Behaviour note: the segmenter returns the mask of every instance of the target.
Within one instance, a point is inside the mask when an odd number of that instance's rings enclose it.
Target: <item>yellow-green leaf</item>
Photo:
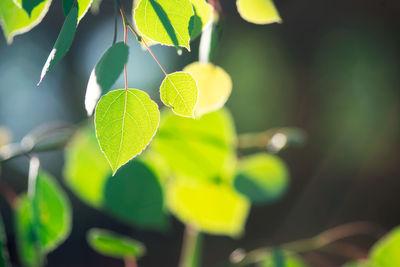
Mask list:
[[[85,15],[89,9],[92,4],[93,0],[77,0],[76,3],[76,4],[78,7],[78,23]],[[63,3],[63,10],[65,15],[67,16],[70,10],[73,6],[75,2],[75,0],[63,0],[62,5]]]
[[[388,235],[383,238],[376,243],[371,250],[370,255],[370,262],[380,267],[395,267],[400,266],[400,227],[396,227],[395,229],[391,231]]]
[[[203,64],[199,62],[194,62],[183,69],[192,75],[196,81],[199,89],[198,98],[198,102],[196,107],[195,112],[196,117],[200,117],[204,114],[214,111],[221,108],[225,103],[229,97],[231,93],[232,87],[232,82],[230,76],[221,68],[210,63]]]
[[[238,11],[242,18],[252,23],[259,24],[267,24],[276,22],[281,24],[282,20],[272,0],[237,0],[237,7]]]
[[[110,92],[101,98],[96,108],[95,119],[96,133],[100,146],[106,157],[112,169],[114,174],[119,168],[144,150],[155,134],[158,127],[160,116],[157,104],[145,93],[136,89],[120,89]]]
[[[190,39],[189,24],[194,13],[191,2],[188,0],[141,0],[134,11],[134,16],[135,24],[139,32],[146,37],[161,44],[173,46],[181,46],[190,51]]]
[[[21,0],[0,0],[0,16],[1,24],[3,31],[8,43],[12,43],[14,36],[27,32],[40,23],[47,12],[51,3],[51,0],[47,0],[42,2],[33,9],[30,17],[27,12],[23,9]]]
[[[198,87],[196,82],[193,77],[189,73],[185,72],[175,72],[166,76],[161,85],[160,90],[160,97],[162,101],[166,106],[171,107],[174,112],[178,115],[186,117],[194,117],[194,113],[198,100]]]

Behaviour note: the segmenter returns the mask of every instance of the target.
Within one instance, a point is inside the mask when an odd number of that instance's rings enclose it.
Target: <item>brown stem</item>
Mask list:
[[[138,267],[138,265],[136,259],[137,258],[126,258],[124,259],[125,267]]]

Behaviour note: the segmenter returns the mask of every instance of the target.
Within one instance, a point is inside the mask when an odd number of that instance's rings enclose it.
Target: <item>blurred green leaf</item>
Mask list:
[[[98,208],[102,206],[104,202],[104,193],[105,184],[111,173],[108,163],[100,149],[95,135],[95,131],[93,127],[86,127],[77,131],[67,147],[65,155],[65,164],[63,172],[66,183],[75,194],[82,199],[85,203]]]
[[[238,11],[242,18],[249,22],[257,24],[268,24],[276,22],[281,23],[281,19],[277,10],[272,0],[237,0],[237,7]]]
[[[105,155],[113,171],[113,175],[123,165],[142,152],[147,146],[155,134],[159,124],[160,116],[157,104],[144,92],[136,89],[119,89],[108,93],[101,98],[96,108],[95,120],[96,134],[98,140],[101,148]]]
[[[153,143],[151,148],[163,157],[173,172],[178,175],[210,180],[219,179],[231,179],[229,172],[233,170],[232,165],[235,161],[235,149],[236,137],[233,122],[230,113],[224,109],[219,110],[219,111],[207,114],[196,120],[175,116],[172,112],[166,111],[162,112],[162,119],[158,133]]]
[[[88,242],[93,249],[99,253],[108,256],[121,259],[130,258],[139,258],[145,255],[146,249],[144,245],[140,242],[124,236],[106,230],[93,228],[88,231],[87,238]]]
[[[3,31],[8,43],[12,43],[14,35],[22,34],[29,31],[34,27],[41,22],[43,18],[46,14],[51,3],[51,0],[46,0],[42,2],[33,9],[30,16],[29,16],[27,12],[23,9],[21,0],[0,0],[0,16],[1,24]]]
[[[191,17],[189,26],[190,38],[192,40],[193,40],[199,36],[204,28],[209,22],[210,24],[211,17],[213,10],[212,6],[204,0],[190,0],[193,7],[194,15]]]
[[[276,249],[271,253],[266,256],[266,257],[259,266],[262,267],[305,267],[310,266],[304,262],[300,257],[292,253],[284,251],[281,251],[280,249]]]
[[[175,72],[166,76],[162,83],[160,87],[160,97],[163,103],[167,106],[171,108],[178,115],[185,117],[190,117],[194,118],[195,107],[196,107],[198,100],[198,89],[197,84],[192,75],[186,72]]]
[[[117,175],[108,180],[105,189],[105,208],[113,215],[127,222],[145,229],[151,229],[162,230],[166,228],[168,221],[164,209],[164,204],[162,188],[155,174],[147,165],[140,161],[134,160],[119,170]]]
[[[76,4],[78,8],[78,23],[84,16],[85,15],[92,4],[93,0],[77,0],[76,3]],[[67,16],[72,8],[75,1],[76,0],[63,0],[62,3],[64,14]]]
[[[266,204],[278,200],[286,190],[288,183],[288,171],[285,163],[279,157],[265,153],[260,153],[258,154],[252,155],[242,159],[239,161],[236,176],[234,182],[236,190],[249,198],[254,204]]]
[[[40,80],[38,86],[42,81],[45,76],[55,65],[59,61],[63,58],[69,49],[71,45],[74,38],[77,25],[78,11],[77,7],[73,7],[70,11],[61,29],[58,37],[51,52],[50,53],[44,66],[42,70]]]
[[[400,266],[400,227],[398,227],[393,230],[386,236],[377,242],[372,248],[370,254],[370,262],[375,264],[380,267],[396,267]]]
[[[128,59],[129,47],[122,42],[120,42],[115,44],[106,51],[98,62],[95,67],[92,71],[89,80],[86,91],[85,102],[85,107],[87,112],[89,116],[92,115],[98,100],[100,96],[110,90],[112,86],[118,78],[123,70],[126,63]]]
[[[184,47],[190,51],[190,41],[189,24],[194,13],[191,2],[188,0],[141,0],[134,11],[134,18],[135,24],[140,33],[152,40],[165,45],[178,46]]]

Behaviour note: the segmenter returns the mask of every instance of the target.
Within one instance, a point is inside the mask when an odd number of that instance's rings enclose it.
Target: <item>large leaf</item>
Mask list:
[[[166,76],[161,85],[160,90],[160,96],[162,101],[166,106],[171,107],[174,112],[178,115],[186,117],[194,117],[195,110],[198,100],[198,87],[196,82],[193,77],[189,73],[183,72],[175,72]]]
[[[74,38],[77,25],[78,10],[77,7],[73,7],[66,18],[64,23],[61,29],[58,37],[51,52],[50,53],[44,66],[42,70],[40,80],[38,86],[42,81],[45,76],[55,65],[59,61],[63,58],[69,49],[71,45]]]
[[[124,236],[106,230],[93,228],[89,230],[87,237],[88,242],[92,248],[101,254],[108,256],[122,259],[131,258],[140,258],[145,254],[146,250],[145,246],[140,242]]]
[[[120,169],[115,177],[110,178],[107,182],[105,190],[105,208],[113,215],[129,223],[142,228],[162,230],[166,228],[167,224],[167,218],[164,212],[164,201],[161,186],[154,172],[145,164],[139,161],[135,160]]]
[[[398,227],[393,230],[385,237],[376,243],[371,250],[370,255],[370,262],[375,264],[380,267],[395,267],[400,266],[400,227]]]
[[[94,128],[90,127],[86,127],[78,131],[68,145],[66,150],[64,171],[63,171],[66,183],[84,202],[95,207],[100,207],[104,204],[103,200],[105,184],[111,173],[109,166],[106,159],[101,151],[96,138]]]
[[[37,179],[35,193],[32,204],[34,212],[37,212],[38,225],[37,232],[39,241],[44,252],[48,252],[54,249],[67,238],[70,233],[72,220],[71,217],[71,207],[67,197],[54,178],[43,172],[39,172]]]
[[[237,0],[237,7],[238,11],[242,18],[252,23],[259,24],[267,24],[276,22],[281,23],[281,19],[277,10],[272,0]]]
[[[211,17],[213,10],[212,6],[204,0],[190,0],[192,4],[195,15],[191,18],[189,27],[190,35],[191,40],[193,40],[199,36],[204,28],[208,23],[211,23]]]
[[[222,177],[225,169],[233,169],[231,164],[232,160],[235,156],[235,150],[236,136],[231,116],[226,110],[222,110],[205,115],[200,119],[192,120],[194,119],[179,117],[168,111],[162,113],[162,120],[159,131],[152,145],[152,149],[162,155],[174,173],[196,178],[213,180]]]
[[[141,0],[134,11],[134,19],[138,31],[146,37],[161,44],[184,47],[190,51],[190,34],[189,29],[190,21],[194,13],[191,2],[188,0]]]
[[[85,107],[87,112],[89,116],[93,113],[95,107],[100,96],[110,90],[112,86],[118,78],[123,70],[126,63],[128,59],[129,47],[122,42],[120,42],[115,44],[106,51],[101,58],[92,71],[89,80],[86,91],[85,102]]]
[[[113,175],[123,165],[136,156],[148,145],[155,134],[159,124],[160,115],[157,104],[145,93],[136,89],[121,89],[110,92],[101,98],[96,108],[95,121],[96,133],[100,146],[106,157],[113,171]]]
[[[212,234],[223,235],[237,236],[242,233],[249,209],[250,205],[247,199],[234,191],[229,185],[222,183],[219,184],[207,181],[192,180],[184,179],[176,179],[167,183],[166,195],[166,199],[168,206],[172,213],[185,223],[191,225],[201,231]]]
[[[241,193],[247,196],[253,203],[262,204],[269,203],[280,198],[286,190],[288,183],[288,171],[285,163],[276,156],[265,153],[252,155],[240,160],[238,165],[237,172],[234,183],[236,189]]]
[[[76,4],[78,8],[78,23],[85,15],[94,1],[92,0],[77,0],[76,3]],[[63,10],[65,15],[67,16],[69,13],[74,4],[75,0],[63,0],[62,5],[63,3]]]
[[[230,76],[221,68],[210,63],[203,64],[199,62],[195,62],[185,67],[184,70],[192,75],[196,81],[199,89],[198,98],[198,102],[195,110],[195,114],[198,118],[204,114],[214,111],[222,107],[230,96],[232,88],[232,82]]]
[[[51,3],[51,0],[46,0],[42,2],[33,9],[30,16],[29,16],[27,12],[23,9],[21,0],[0,0],[0,16],[1,24],[3,31],[8,43],[12,43],[14,36],[20,34],[27,32],[41,22],[43,18],[46,14]]]

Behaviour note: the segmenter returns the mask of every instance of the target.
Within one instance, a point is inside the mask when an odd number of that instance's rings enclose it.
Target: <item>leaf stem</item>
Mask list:
[[[179,267],[195,267],[199,266],[199,261],[200,255],[199,255],[201,247],[201,238],[200,234],[197,229],[189,225],[186,225],[184,232],[183,242],[182,247],[181,256],[179,264]]]
[[[125,267],[138,267],[137,261],[136,258],[132,257],[128,258],[124,258]]]

